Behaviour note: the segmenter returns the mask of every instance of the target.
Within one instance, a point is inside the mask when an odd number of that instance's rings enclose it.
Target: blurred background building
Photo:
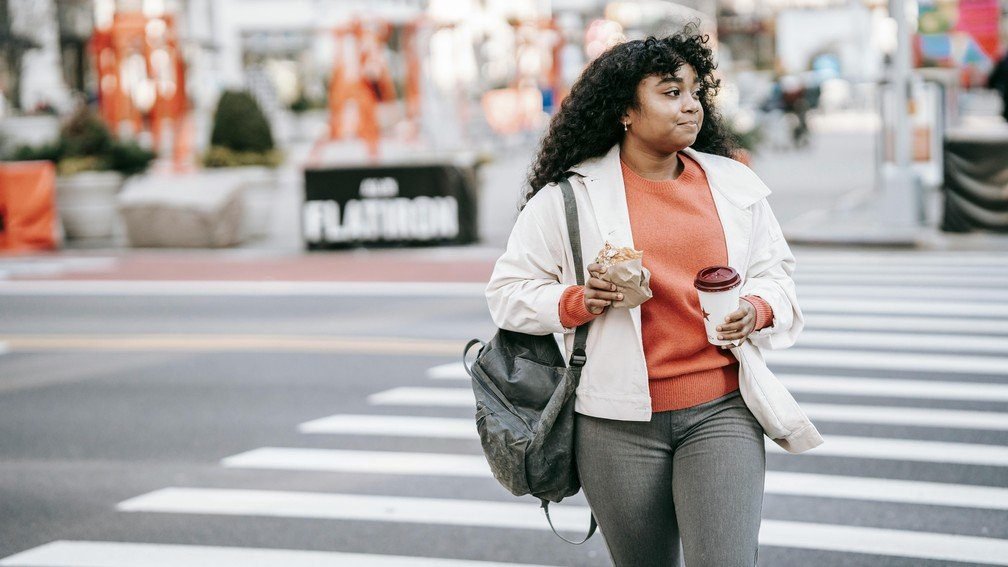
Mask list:
[[[1006,2],[997,0],[613,0],[3,0],[0,7],[0,151],[11,160],[47,159],[57,164],[57,187],[69,187],[74,173],[111,169],[139,183],[138,173],[166,175],[249,166],[309,168],[322,164],[369,165],[424,158],[450,162],[456,154],[478,154],[471,163],[493,160],[517,147],[532,148],[551,114],[587,62],[617,41],[671,32],[693,21],[715,40],[723,86],[717,103],[736,131],[748,160],[763,150],[802,150],[810,142],[809,123],[847,112],[875,125],[873,192],[901,184],[901,198],[885,207],[915,208],[923,219],[925,194],[941,185],[945,133],[964,126],[1001,129],[1005,87],[993,70],[1004,55]],[[88,108],[108,129],[109,142],[87,143],[68,139],[67,122],[81,113]],[[238,131],[225,117],[233,104],[249,104],[265,121],[255,135]],[[110,155],[83,155],[80,146],[112,147]],[[118,195],[124,183],[122,176],[106,195]],[[909,30],[905,41],[899,41],[900,22]],[[285,183],[274,174],[259,184]],[[67,237],[79,234],[71,220]],[[60,203],[75,199],[65,190]]]

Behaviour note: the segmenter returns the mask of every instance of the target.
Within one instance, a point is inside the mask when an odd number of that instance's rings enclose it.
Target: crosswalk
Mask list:
[[[768,440],[764,516],[760,534],[760,566],[817,565],[1008,565],[1008,263],[993,255],[898,252],[849,253],[799,249],[798,289],[807,318],[806,331],[792,349],[765,352],[767,361],[823,433],[826,443],[805,454],[790,455]],[[596,552],[520,562],[503,542],[521,542],[524,534],[545,534],[549,529],[534,499],[514,499],[496,484],[479,449],[473,420],[467,414],[475,403],[462,363],[446,359],[375,390],[354,410],[306,417],[292,432],[300,442],[284,446],[255,446],[219,457],[218,468],[278,483],[274,487],[169,485],[117,502],[116,514],[146,518],[253,518],[305,522],[341,522],[367,525],[378,537],[392,526],[433,528],[448,538],[466,529],[493,543],[494,557],[442,558],[422,546],[407,555],[233,546],[202,542],[56,540],[1,559],[0,566],[97,567],[237,566],[492,567],[507,565],[608,565],[608,558]],[[573,535],[584,532],[589,511],[580,495],[551,511],[556,528]],[[279,484],[284,475],[338,475],[361,480],[333,491]],[[432,496],[417,488],[425,482],[466,483],[466,494]],[[383,491],[384,484],[367,487],[371,478],[402,478],[397,491]],[[339,448],[327,447],[323,440],[340,440]]]

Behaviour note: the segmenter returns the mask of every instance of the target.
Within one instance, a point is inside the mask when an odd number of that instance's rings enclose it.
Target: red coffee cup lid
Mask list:
[[[706,292],[714,292],[725,291],[733,288],[741,283],[741,279],[738,273],[732,268],[728,266],[710,266],[702,269],[698,272],[693,285],[699,290]]]

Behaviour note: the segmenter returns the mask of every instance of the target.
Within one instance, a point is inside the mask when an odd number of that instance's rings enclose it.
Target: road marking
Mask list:
[[[829,404],[802,402],[801,407],[810,417],[817,420],[875,424],[947,428],[1008,431],[1008,413],[981,411],[949,410],[945,409]]]
[[[203,334],[64,335],[55,334],[51,335],[8,335],[0,337],[14,351],[55,351],[76,350],[99,351],[161,351],[206,352],[243,351],[298,352],[423,355],[436,356],[461,355],[462,341],[377,337],[365,338],[322,336]]]
[[[981,537],[828,524],[771,520],[763,520],[758,543],[762,545],[789,548],[797,548],[900,557],[953,561],[989,565],[1008,565],[1008,540]]]
[[[972,274],[966,276],[954,274],[946,275],[918,274],[909,269],[907,273],[822,273],[797,271],[794,275],[794,279],[800,290],[806,285],[818,284],[831,285],[841,285],[847,283],[855,284],[862,283],[868,278],[874,284],[880,286],[892,286],[897,288],[910,286],[915,287],[931,287],[954,286],[968,283],[971,287],[1002,288],[1008,284],[1008,275]]]
[[[817,251],[802,248],[795,253],[800,271],[805,267],[835,267],[840,270],[848,267],[885,270],[889,269],[906,271],[921,267],[927,267],[943,269],[949,272],[958,272],[958,267],[968,267],[999,269],[1004,267],[1003,259],[1000,253],[979,252],[981,253],[957,252],[948,254],[916,251],[909,253],[859,251],[855,253],[840,251]]]
[[[471,500],[377,496],[327,493],[254,490],[185,488],[165,488],[120,503],[116,508],[121,511],[254,516],[396,522],[541,530],[550,528],[536,502],[500,502]],[[587,530],[589,519],[587,508],[566,506],[551,510],[552,521],[558,530],[575,531]]]
[[[473,392],[469,389],[451,388],[397,387],[367,396],[368,403],[374,405],[421,406],[468,407],[475,409],[475,401]]]
[[[119,504],[119,510],[138,512],[243,515],[396,522],[542,530],[550,528],[533,502],[516,503],[315,493],[242,490],[167,488]],[[761,545],[968,562],[1008,566],[1008,540],[937,533],[790,521],[763,520],[759,540]],[[581,531],[586,527],[589,509],[582,506],[556,507],[551,515],[558,530]]]
[[[1008,275],[1008,265],[992,263],[978,263],[953,266],[925,263],[905,263],[879,266],[868,264],[864,262],[836,263],[823,263],[803,262],[799,260],[796,275],[811,273],[830,273],[839,275],[852,274],[862,274],[866,275],[885,274],[908,275],[917,276],[925,274],[948,275],[952,274],[971,276],[977,275],[1002,276]]]
[[[835,298],[861,298],[867,296],[877,298],[954,301],[967,298],[971,301],[982,301],[1001,302],[1008,301],[1008,292],[1003,288],[947,287],[927,287],[923,286],[905,287],[893,286],[889,287],[873,286],[863,282],[870,281],[872,276],[866,275],[858,281],[836,285],[807,284],[803,282],[798,282],[798,292],[802,299],[813,297],[818,298],[826,297]]]
[[[358,472],[392,474],[420,474],[469,477],[474,476],[486,476],[488,469],[485,459],[481,456],[444,454],[433,460],[428,453],[354,451],[317,449],[265,447],[228,457],[221,461],[222,466],[229,468],[242,468],[284,470]]]
[[[951,442],[945,442],[877,437],[861,437],[830,435],[825,437],[825,443],[802,456],[834,456],[852,458],[908,461],[947,464],[953,463],[986,466],[1008,466],[1008,446]],[[344,452],[335,452],[319,449],[273,448],[266,447],[223,459],[222,464],[227,467],[248,468],[319,470],[329,470],[346,465],[334,464],[334,458],[346,458]],[[387,461],[394,464],[401,458],[423,459],[423,453],[405,453],[403,457],[387,456]],[[784,449],[769,439],[765,439],[768,452],[785,453]],[[461,469],[449,469],[437,473],[442,474],[468,476],[467,472]],[[469,464],[460,454],[458,466]]]
[[[470,378],[463,366],[462,362],[454,362],[431,367],[426,372],[426,376],[430,379],[440,380],[443,379],[460,379],[469,380]]]
[[[325,296],[348,297],[410,297],[414,296],[483,298],[487,282],[358,282],[252,281],[201,281],[91,280],[38,280],[34,281],[0,281],[0,296],[38,296],[42,295],[65,296],[146,296],[150,295],[171,296]]]
[[[1008,510],[1008,488],[877,478],[766,471],[766,493],[800,496],[1000,510]],[[477,478],[493,478],[484,456],[429,453],[409,453],[382,451],[265,448],[230,457],[226,466],[237,468],[365,473],[370,474],[447,476]]]
[[[895,332],[904,331],[909,333],[918,334],[923,330],[938,330],[945,333],[989,334],[1008,335],[1008,321],[1003,320],[968,318],[934,317],[871,316],[836,314],[806,314],[806,324],[805,331],[825,329],[863,331],[884,331]],[[803,335],[799,335],[798,344],[802,343]]]
[[[865,397],[887,397],[911,399],[954,400],[993,402],[1008,402],[1008,385],[992,383],[875,378],[868,377],[791,374],[777,372],[776,375],[792,393],[826,394]],[[374,405],[401,405],[406,406],[423,405],[476,408],[471,390],[460,388],[440,388],[400,387],[369,395],[368,402]],[[453,377],[462,380],[469,380],[469,376],[460,374]],[[448,379],[447,373],[442,379]]]
[[[940,315],[956,317],[1008,318],[1008,305],[977,302],[929,301],[912,300],[902,301],[891,299],[810,298],[798,301],[804,312],[815,312],[849,314],[872,314],[917,315],[927,316]]]
[[[812,474],[777,471],[766,471],[765,490],[771,494],[911,504],[998,510],[1008,510],[1008,488],[945,483],[913,481],[893,479]]]
[[[790,391],[806,393],[872,397],[889,397],[898,398],[1004,402],[1008,401],[1008,385],[991,383],[896,379],[775,373]]]
[[[956,374],[985,374],[1008,376],[1008,366],[1004,357],[915,353],[903,353],[884,351],[798,348],[783,350],[767,350],[763,352],[766,362],[772,367],[776,365],[784,365],[821,368],[835,368],[889,370],[899,370]]]
[[[816,420],[851,423],[1000,431],[1008,431],[1008,413],[988,411],[974,411],[884,406],[828,404],[804,402],[800,405],[809,417]],[[302,433],[323,434],[387,435],[411,437],[432,437],[466,439],[477,439],[473,419],[459,419],[401,416],[339,414],[311,421],[300,425],[299,429]]]
[[[413,437],[428,437],[462,439],[478,439],[473,419],[461,419],[375,415],[355,415],[341,414],[318,419],[301,424],[299,428],[300,433],[322,434],[391,435]]]
[[[825,442],[804,455],[815,456],[831,456],[855,458],[936,463],[948,464],[952,463],[985,466],[1008,466],[1008,446],[949,442],[928,441],[874,437],[861,437],[831,435],[825,436]],[[787,454],[784,449],[767,439],[766,446],[768,452],[783,454]]]
[[[9,567],[260,567],[328,567],[336,565],[351,565],[355,567],[546,567],[508,563],[432,558],[259,548],[249,548],[113,542],[57,541],[18,554],[0,561],[0,566]]]

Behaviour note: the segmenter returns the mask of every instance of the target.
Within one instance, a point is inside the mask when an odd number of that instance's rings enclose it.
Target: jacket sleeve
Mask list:
[[[574,329],[564,328],[560,320],[559,309],[561,298],[568,285],[561,283],[563,252],[568,247],[561,234],[565,226],[562,216],[545,223],[540,219],[541,209],[548,203],[549,195],[536,195],[520,213],[510,235],[506,250],[496,262],[485,293],[492,319],[497,326],[504,329],[535,335],[573,332]]]
[[[752,249],[746,278],[740,295],[757,295],[769,304],[774,315],[772,325],[751,333],[748,338],[758,347],[770,349],[782,349],[793,345],[804,326],[804,317],[798,303],[795,284],[792,278],[796,262],[767,200],[763,200],[754,205],[754,232],[752,236]]]

